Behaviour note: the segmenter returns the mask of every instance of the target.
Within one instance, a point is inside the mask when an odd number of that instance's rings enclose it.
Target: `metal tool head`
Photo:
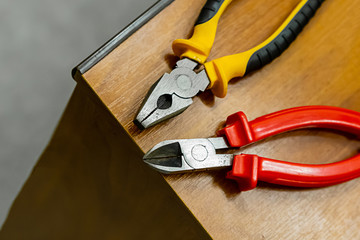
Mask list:
[[[212,168],[228,167],[232,165],[233,154],[216,154],[216,149],[225,149],[230,148],[223,137],[219,137],[217,138],[187,139],[179,140],[169,140],[161,142],[152,148],[143,158],[144,162],[159,171],[166,174],[183,172],[188,171],[202,170]]]
[[[193,102],[192,98],[200,92],[206,89],[210,82],[204,69],[197,74],[194,70],[198,64],[191,60],[185,58],[176,62],[176,67],[172,70],[170,74],[166,73],[152,86],[144,100],[139,112],[133,122],[141,129],[147,128],[169,118],[170,118],[184,111]]]

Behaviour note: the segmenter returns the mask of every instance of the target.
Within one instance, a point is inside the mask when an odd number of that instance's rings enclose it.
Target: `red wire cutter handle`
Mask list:
[[[321,128],[338,130],[360,136],[360,113],[342,108],[325,106],[304,106],[285,110],[266,115],[249,122],[244,113],[239,112],[228,117],[226,127],[219,131],[219,135],[225,135],[229,143],[232,147],[240,147],[277,134],[297,129],[308,128]],[[360,176],[360,154],[353,157],[336,163],[317,165],[303,164],[293,163],[264,158],[254,155],[241,154],[234,157],[233,166],[232,170],[228,173],[227,177],[238,181],[241,190],[249,190],[255,188],[258,180],[276,184],[299,187],[320,187],[332,185],[353,179]]]

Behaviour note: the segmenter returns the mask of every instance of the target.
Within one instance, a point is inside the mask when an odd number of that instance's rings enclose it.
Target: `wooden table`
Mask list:
[[[48,186],[66,186],[61,190],[56,190],[51,196],[69,196],[77,201],[66,203],[78,212],[64,211],[64,219],[81,219],[80,215],[88,212],[81,208],[83,201],[92,203],[86,205],[90,212],[86,215],[90,220],[78,223],[82,231],[73,230],[77,237],[94,237],[98,231],[88,228],[99,223],[105,233],[103,239],[206,239],[210,236],[216,239],[360,239],[360,179],[330,187],[317,189],[297,189],[261,183],[255,190],[239,193],[236,183],[224,178],[227,170],[163,176],[145,166],[141,160],[142,154],[150,149],[154,144],[167,139],[206,137],[214,136],[216,130],[222,127],[227,116],[240,110],[245,112],[250,120],[267,113],[291,107],[306,105],[332,105],[360,111],[360,18],[358,12],[360,0],[326,0],[296,40],[279,58],[263,68],[241,79],[235,79],[229,83],[228,95],[223,99],[216,98],[208,91],[194,98],[194,104],[180,115],[141,132],[132,122],[148,89],[163,73],[171,70],[176,60],[172,53],[171,44],[174,39],[188,37],[204,1],[176,0],[115,48],[97,53],[103,54],[101,58],[92,57],[78,67],[74,74],[78,87],[50,144],[39,162],[40,166],[46,166],[50,159],[59,159],[60,145],[71,144],[61,157],[76,162],[65,166],[57,161],[52,161],[58,169],[67,173],[67,178],[56,181]],[[209,59],[247,50],[264,40],[279,26],[299,1],[240,0],[232,2],[221,18],[215,43]],[[314,130],[303,130],[280,135],[236,151],[301,163],[326,163],[338,161],[356,154],[360,146],[359,141],[337,133]],[[50,200],[51,206],[44,208],[26,190],[34,188],[42,194],[47,186],[39,187],[35,184],[46,175],[34,173],[17,200],[3,229],[10,236],[16,234],[10,230],[20,221],[16,210],[24,212],[29,201],[41,212],[60,212],[52,207],[57,200]],[[66,188],[74,185],[85,189],[75,194]],[[29,222],[24,220],[21,225],[27,230]],[[50,157],[45,155],[51,150],[57,153]],[[58,220],[66,230],[70,225]]]

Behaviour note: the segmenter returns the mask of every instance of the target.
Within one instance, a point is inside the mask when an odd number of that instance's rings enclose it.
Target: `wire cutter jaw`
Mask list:
[[[147,128],[169,118],[181,113],[193,103],[192,98],[201,91],[205,91],[210,82],[204,69],[197,73],[193,70],[197,67],[198,63],[186,58],[185,58],[178,61],[175,68],[169,73],[171,74],[166,73],[152,86],[144,100],[139,112],[134,122],[141,129]]]
[[[218,137],[216,138],[184,139],[185,140],[169,140],[161,142],[152,148],[143,158],[144,162],[153,168],[165,174],[178,173],[189,171],[203,170],[211,168],[219,168],[232,166],[233,154],[216,154],[216,149],[225,149],[230,148],[223,137]]]

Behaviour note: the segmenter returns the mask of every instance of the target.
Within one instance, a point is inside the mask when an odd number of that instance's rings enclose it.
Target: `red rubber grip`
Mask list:
[[[355,178],[360,177],[360,154],[348,159],[335,163],[314,165],[306,164],[293,163],[276,160],[260,157],[256,155],[241,154],[234,157],[233,166],[232,170],[227,174],[227,178],[232,179],[237,181],[241,190],[243,191],[250,190],[256,187],[258,180],[275,184],[297,187],[323,187],[338,184]]]
[[[239,112],[228,117],[226,127],[218,132],[221,135],[225,135],[232,147],[240,147],[277,134],[297,129],[306,128],[321,128],[338,130],[360,136],[360,113],[353,111],[336,107],[322,106],[307,106],[288,109],[260,117],[250,122],[248,122],[244,113]],[[255,155],[251,155],[242,154],[234,157],[233,165],[233,169],[228,173],[227,177],[238,181],[241,190],[249,190],[255,188],[258,180],[276,184],[299,187],[320,187],[332,185],[353,179],[360,176],[360,154],[346,160],[329,164],[316,165],[292,163],[259,157]]]

